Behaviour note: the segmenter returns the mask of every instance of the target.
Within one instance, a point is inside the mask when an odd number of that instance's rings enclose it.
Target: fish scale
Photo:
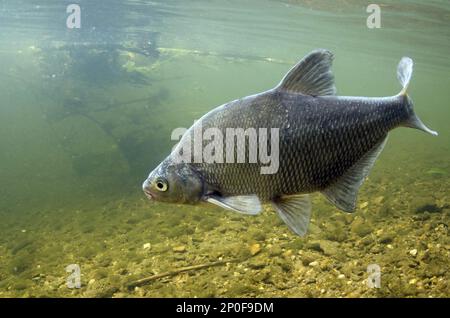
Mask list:
[[[321,190],[339,177],[342,173],[356,162],[379,141],[386,136],[387,132],[398,125],[405,117],[405,110],[400,98],[392,98],[371,104],[365,100],[352,99],[350,104],[341,103],[346,97],[334,98],[313,98],[303,95],[271,91],[246,99],[238,100],[227,105],[226,109],[219,109],[202,119],[203,130],[213,127],[219,128],[225,136],[226,128],[257,128],[268,125],[264,128],[280,128],[280,165],[279,172],[273,175],[261,175],[260,165],[248,163],[220,164],[199,163],[192,166],[205,178],[206,183],[215,185],[217,191],[226,196],[241,194],[255,194],[264,201],[272,200],[276,196],[311,192]],[[280,120],[274,117],[281,107],[290,113],[289,122],[286,122],[284,115]],[[346,123],[335,128],[329,123],[338,122],[332,118],[339,113],[341,123]],[[258,121],[252,120],[255,111],[259,112]],[[358,112],[353,111],[358,106]],[[205,146],[209,141],[204,141]]]
[[[402,86],[401,92],[395,96],[378,98],[337,96],[331,69],[333,55],[328,50],[316,50],[305,57],[287,73],[278,86],[268,91],[239,99],[215,108],[200,119],[185,133],[175,149],[149,176],[143,185],[145,193],[152,199],[168,202],[193,204],[205,201],[245,214],[258,214],[261,210],[261,203],[270,202],[280,217],[295,234],[305,235],[311,216],[311,204],[308,193],[321,192],[336,207],[347,212],[355,211],[358,191],[385,145],[389,131],[400,126],[415,128],[437,136],[437,133],[426,127],[414,113],[412,101],[406,93],[412,74],[413,62],[408,58],[402,58],[397,69],[397,76]],[[250,162],[249,143],[247,139],[241,146],[234,144],[234,163],[226,159],[226,144],[213,151],[221,151],[225,162],[195,162],[193,142],[198,131],[204,133],[213,129],[220,131],[221,137],[226,136],[228,128],[243,129],[266,129],[268,133],[267,156],[273,161],[273,155],[278,154],[278,168],[274,173],[264,174],[262,168],[268,165],[259,158],[256,163]],[[278,153],[272,152],[270,131],[275,128],[279,130]],[[178,154],[191,151],[190,160],[178,162]],[[236,152],[246,153],[244,163],[236,163]],[[205,149],[213,141],[202,139],[201,149]],[[258,157],[264,152],[257,148]],[[257,147],[262,146],[258,138]]]

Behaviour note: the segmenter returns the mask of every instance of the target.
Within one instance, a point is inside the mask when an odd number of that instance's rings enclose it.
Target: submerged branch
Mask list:
[[[225,260],[208,263],[204,264],[194,265],[183,267],[166,272],[161,273],[146,277],[142,279],[137,280],[128,284],[129,289],[136,287],[145,285],[150,283],[155,280],[166,277],[174,276],[179,274],[185,272],[203,269],[217,266],[224,265],[227,263],[231,263],[240,261],[242,259],[233,259],[229,260]]]

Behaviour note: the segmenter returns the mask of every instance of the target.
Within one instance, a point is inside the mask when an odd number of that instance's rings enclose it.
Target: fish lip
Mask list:
[[[151,200],[153,199],[153,196],[151,192],[148,187],[148,179],[144,181],[142,185],[142,189],[148,199]]]
[[[145,189],[144,188],[144,192],[146,196],[149,200],[153,200],[154,199],[153,196],[149,190]]]

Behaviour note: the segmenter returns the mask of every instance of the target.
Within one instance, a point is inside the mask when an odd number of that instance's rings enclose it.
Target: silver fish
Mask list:
[[[412,75],[413,63],[409,57],[401,58],[396,74],[403,89],[396,96],[376,98],[337,96],[331,69],[333,54],[327,50],[320,49],[310,53],[289,71],[276,87],[267,91],[230,102],[216,108],[206,114],[184,134],[178,145],[166,159],[152,171],[143,184],[143,189],[148,198],[165,202],[195,204],[204,201],[238,212],[253,215],[260,213],[262,203],[271,203],[280,217],[294,233],[301,236],[306,233],[310,221],[311,209],[309,193],[320,192],[337,208],[347,212],[355,211],[358,190],[369,173],[386,142],[389,131],[397,127],[412,127],[437,136],[437,133],[426,127],[413,111],[413,104],[406,92]],[[201,132],[214,126],[224,133],[227,128],[277,128],[279,132],[279,166],[277,172],[272,174],[262,174],[260,168],[264,165],[260,162],[231,163],[180,162],[175,159],[181,148],[191,142],[193,136],[201,123]]]

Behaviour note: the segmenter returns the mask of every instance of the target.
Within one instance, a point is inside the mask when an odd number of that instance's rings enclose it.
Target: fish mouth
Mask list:
[[[150,191],[149,191],[145,189],[144,192],[146,196],[149,200],[153,200],[154,199]]]
[[[148,188],[147,185],[147,180],[145,181],[144,182],[142,186],[143,191],[148,199],[151,200],[153,200],[154,199],[152,194]]]

